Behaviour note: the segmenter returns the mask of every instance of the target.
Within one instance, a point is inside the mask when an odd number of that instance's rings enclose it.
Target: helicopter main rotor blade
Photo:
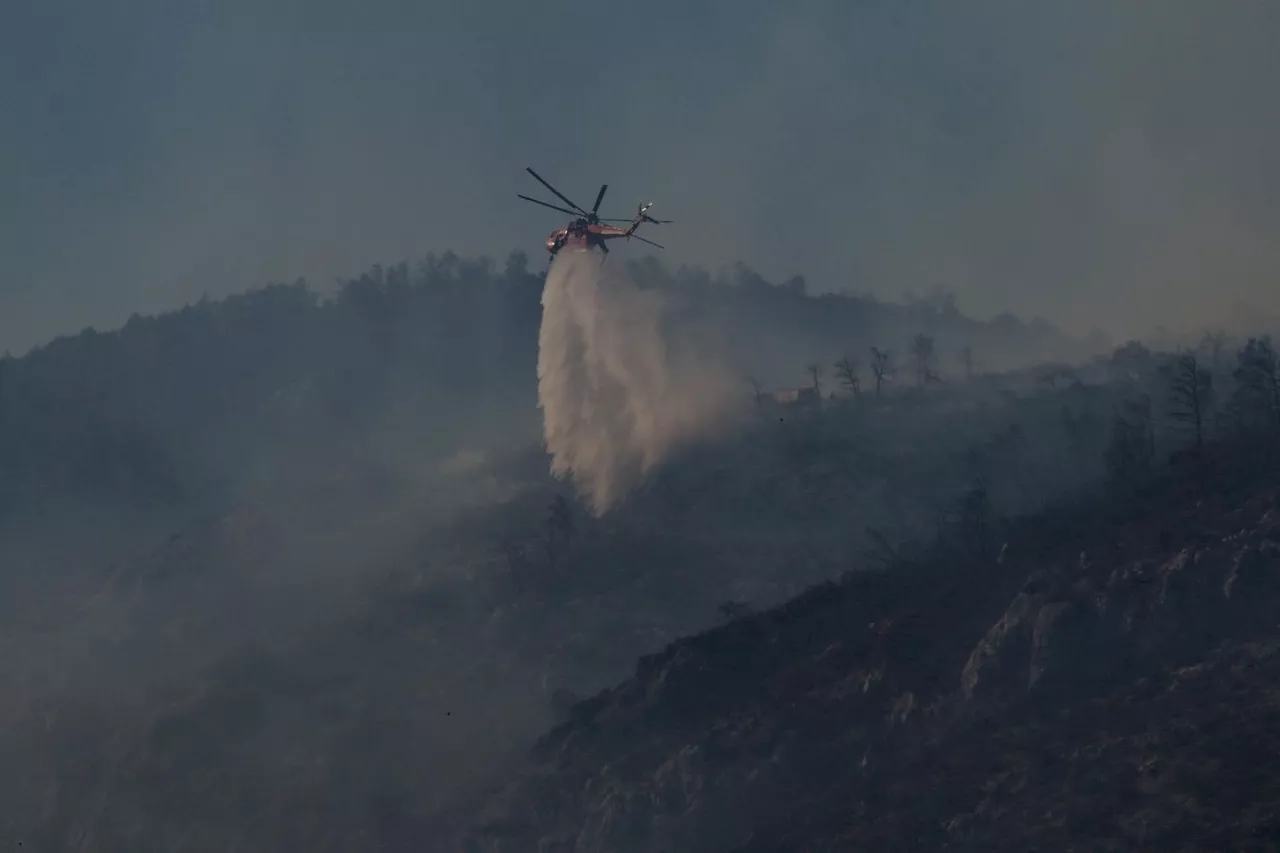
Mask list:
[[[527,167],[527,171],[537,180],[541,183],[557,197],[567,205],[572,208],[577,212],[575,215],[581,215],[585,216],[589,215],[587,212],[570,200],[551,185],[530,167]]]
[[[524,195],[518,194],[519,198],[557,211],[575,217],[580,216],[579,212],[544,202]]]
[[[596,198],[591,212],[594,217],[597,213],[603,198],[609,185],[603,183]]]
[[[632,234],[632,239],[640,240],[640,241],[654,246],[661,249],[665,249],[665,246],[654,241],[645,238],[638,235]]]

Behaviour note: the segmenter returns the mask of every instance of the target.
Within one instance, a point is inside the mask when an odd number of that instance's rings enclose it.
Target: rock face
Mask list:
[[[1277,621],[1271,616],[1280,586],[1280,513],[1254,505],[1251,509],[1260,515],[1247,527],[1201,538],[1168,556],[1110,564],[1089,562],[1083,552],[1079,570],[1040,581],[1029,581],[972,653],[961,677],[966,698],[1002,688],[1068,688],[1082,680],[1119,675],[1129,668],[1150,669],[1199,654],[1232,637],[1264,631]]]
[[[840,851],[860,849],[1033,850],[1244,850],[1280,831],[1275,805],[1280,790],[1280,514],[1270,493],[1211,506],[1173,507],[1118,526],[1092,526],[1082,538],[1029,527],[994,560],[939,556],[932,563],[819,587],[778,609],[748,616],[641,661],[632,680],[571,708],[568,720],[536,745],[531,768],[477,812],[455,849],[477,852],[629,853],[633,851]]]

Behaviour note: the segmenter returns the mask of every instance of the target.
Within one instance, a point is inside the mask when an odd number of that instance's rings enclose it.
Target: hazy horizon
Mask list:
[[[58,0],[20,5],[0,39],[8,65],[0,80],[0,102],[13,127],[1,141],[0,348],[20,352],[55,337],[255,286],[304,277],[319,287],[369,267],[447,250],[500,257],[516,248],[543,264],[542,241],[563,219],[514,197],[546,194],[522,169],[531,165],[581,204],[608,181],[607,214],[625,216],[643,199],[676,223],[651,234],[669,247],[663,261],[716,268],[740,260],[777,279],[799,272],[814,289],[851,289],[891,299],[946,287],[967,313],[1039,315],[1078,333],[1099,326],[1118,338],[1166,325],[1224,321],[1239,300],[1273,312],[1280,251],[1269,238],[1280,216],[1272,190],[1280,173],[1280,124],[1263,108],[1280,63],[1272,49],[1280,7],[1255,0],[1224,6],[1177,0],[1147,12],[1096,1],[1047,8],[990,0],[967,5],[811,2],[793,6],[656,2],[626,8],[489,1],[436,9],[383,0],[363,5],[229,2],[201,9],[137,2],[127,10]]]

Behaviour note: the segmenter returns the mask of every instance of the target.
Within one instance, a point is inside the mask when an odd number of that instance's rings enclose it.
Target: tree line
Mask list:
[[[100,332],[91,328],[34,349],[20,358],[0,358],[0,512],[37,495],[76,493],[165,502],[198,495],[232,476],[248,455],[297,445],[300,437],[349,441],[393,405],[404,410],[411,399],[425,418],[499,418],[492,409],[476,415],[472,402],[508,404],[513,417],[536,417],[536,353],[544,273],[531,271],[526,256],[514,252],[502,263],[445,252],[415,264],[377,265],[322,296],[304,280],[262,287],[218,300],[205,299],[157,316],[133,316],[118,330]],[[949,302],[896,305],[857,295],[811,294],[799,276],[774,285],[743,266],[717,276],[692,266],[672,270],[651,259],[629,264],[633,279],[669,294],[674,310],[726,318],[734,332],[729,343],[751,349],[761,341],[784,340],[819,350],[855,330],[921,323],[988,334],[1014,348],[1045,333],[1006,316],[984,323],[965,318]],[[888,357],[879,366],[877,386],[891,376]]]

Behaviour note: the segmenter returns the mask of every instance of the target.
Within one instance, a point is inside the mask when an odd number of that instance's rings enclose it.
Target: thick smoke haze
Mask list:
[[[707,436],[728,414],[741,395],[731,374],[714,364],[677,359],[664,334],[664,301],[659,291],[639,289],[619,265],[605,266],[596,252],[567,252],[558,255],[548,274],[542,299],[543,313],[539,341],[538,376],[539,402],[544,414],[544,433],[554,475],[572,478],[594,513],[605,513],[684,442]]]
[[[1074,333],[1101,327],[1118,343],[1155,325],[1199,327],[1279,313],[1277,223],[1280,122],[1273,114],[1280,6],[1272,2],[1032,3],[997,0],[581,3],[231,0],[210,4],[16,0],[0,22],[0,353],[67,338],[0,364],[0,760],[0,837],[27,850],[430,850],[437,818],[472,800],[581,699],[634,673],[637,660],[746,608],[766,609],[821,581],[888,561],[978,505],[981,522],[1075,494],[1109,477],[1116,417],[1136,393],[1164,402],[1163,360],[1138,347],[1067,372],[1104,343],[999,314],[1041,315]],[[606,218],[653,200],[662,264],[633,244],[544,266],[543,240],[564,218],[515,197],[540,194],[529,165],[582,205],[607,181]],[[1186,452],[1187,434],[1171,421],[1154,440],[1150,412],[1118,432],[1142,434],[1144,460]],[[1200,351],[1227,388],[1238,343],[1207,338]],[[770,392],[821,384],[822,407],[784,408]],[[872,350],[892,352],[897,374],[872,373]],[[875,297],[813,298],[836,289]]]
[[[532,189],[521,169],[531,164],[581,203],[601,181],[611,183],[611,209],[653,199],[660,214],[676,220],[667,255],[713,268],[741,259],[774,278],[802,272],[816,289],[852,289],[889,297],[949,287],[970,312],[1041,314],[1080,332],[1100,325],[1116,336],[1228,317],[1239,300],[1274,312],[1280,124],[1269,104],[1277,76],[1280,6],[1259,0],[1219,4],[1178,0],[1158,4],[981,2],[736,4],[660,0],[631,6],[501,2],[459,4],[232,2],[192,7],[152,2],[105,4],[62,1],[17,3],[0,34],[0,259],[0,344],[16,353],[49,337],[269,281],[305,276],[319,287],[369,266],[449,248],[470,254],[536,246],[559,221],[513,196]]]

